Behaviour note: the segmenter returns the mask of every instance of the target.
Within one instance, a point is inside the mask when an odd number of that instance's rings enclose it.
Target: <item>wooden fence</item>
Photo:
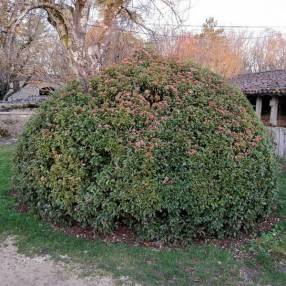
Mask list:
[[[276,152],[279,157],[286,157],[286,128],[280,127],[269,127],[269,130],[270,128],[274,143],[276,147]]]

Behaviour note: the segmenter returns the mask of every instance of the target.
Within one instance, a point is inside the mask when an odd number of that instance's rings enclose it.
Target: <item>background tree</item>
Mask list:
[[[245,31],[238,31],[230,30],[226,31],[217,25],[217,21],[212,18],[206,20],[200,33],[184,32],[177,33],[174,29],[168,29],[162,32],[160,36],[153,38],[151,44],[163,57],[174,57],[182,61],[191,60],[208,68],[228,78],[240,73],[247,72],[256,72],[279,69],[286,69],[286,37],[280,32],[270,30],[266,30],[260,33]]]
[[[8,34],[7,28],[11,22],[16,20],[19,15],[18,7],[10,1],[2,0],[0,3],[0,99],[4,99],[13,93],[19,90],[22,86],[26,85],[33,76],[42,72],[42,66],[40,62],[42,51],[47,50],[47,46],[48,42],[46,40],[47,32],[41,15],[32,13],[26,16],[22,21],[22,25],[15,28],[13,35]]]
[[[245,63],[245,68],[247,71],[256,72],[271,70],[280,69],[286,69],[286,38],[282,33],[271,30],[266,30],[261,34],[257,36],[256,40],[252,43],[248,44],[248,47],[244,49]]]
[[[230,77],[242,71],[244,67],[243,64],[242,50],[237,47],[236,42],[227,35],[223,29],[217,27],[217,22],[212,18],[207,19],[200,34],[194,34],[188,33],[179,37],[177,41],[175,53],[179,60],[191,60],[204,66],[209,68],[213,71],[221,74],[226,77]]]
[[[20,14],[15,21],[11,21],[7,31],[12,36],[23,21],[25,15],[31,11],[37,9],[45,10],[49,22],[55,29],[59,35],[59,39],[66,49],[72,70],[79,78],[86,78],[100,68],[102,56],[108,44],[109,35],[113,26],[118,25],[124,26],[132,24],[139,25],[140,27],[147,28],[144,24],[144,16],[151,10],[156,8],[160,4],[169,8],[171,13],[175,13],[175,1],[169,0],[144,0],[140,1],[126,0],[81,0],[67,1],[45,0],[25,0],[22,5],[18,5]],[[94,19],[95,15],[99,15],[101,28],[97,44],[92,47],[87,47],[85,39],[90,27],[90,20]]]
[[[117,26],[113,25],[107,38],[106,37],[105,49],[101,56],[98,60],[101,67],[105,67],[114,64],[122,62],[126,58],[131,56],[134,52],[140,49],[144,46],[143,40],[138,37],[134,34],[132,32],[126,31]],[[86,43],[87,49],[93,50],[95,45],[96,47],[100,41],[101,34],[103,28],[98,24],[92,27],[87,33],[86,38]]]

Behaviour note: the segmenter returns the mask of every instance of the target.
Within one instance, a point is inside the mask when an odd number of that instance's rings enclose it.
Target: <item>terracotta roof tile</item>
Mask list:
[[[272,71],[262,72],[256,73],[242,74],[235,77],[231,80],[235,85],[239,86],[244,93],[248,95],[255,94],[265,95],[268,94],[273,94],[286,95],[286,70],[276,70]]]

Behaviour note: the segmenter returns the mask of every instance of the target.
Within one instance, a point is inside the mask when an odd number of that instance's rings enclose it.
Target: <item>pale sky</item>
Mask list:
[[[272,26],[284,26],[284,31],[286,28],[286,0],[190,0],[185,0],[190,2],[192,7],[189,13],[187,24],[200,25],[209,17],[214,17],[220,25],[229,25]]]

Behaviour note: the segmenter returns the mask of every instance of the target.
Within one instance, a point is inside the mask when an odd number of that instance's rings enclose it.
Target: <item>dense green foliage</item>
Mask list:
[[[66,261],[68,256],[68,268],[76,262],[76,268],[84,269],[84,275],[107,272],[115,278],[129,277],[133,282],[145,285],[175,285],[186,286],[199,284],[216,286],[227,285],[243,285],[247,286],[264,285],[282,286],[286,285],[285,261],[286,245],[286,161],[279,175],[279,194],[278,199],[280,207],[274,215],[279,216],[281,221],[270,232],[262,233],[256,238],[238,246],[235,242],[235,248],[224,249],[211,243],[207,244],[193,244],[184,248],[167,248],[157,251],[151,248],[133,246],[123,243],[108,243],[98,240],[92,241],[74,236],[66,235],[62,230],[57,230],[48,223],[44,223],[31,213],[21,213],[17,211],[15,196],[11,196],[11,165],[15,152],[14,146],[0,145],[0,240],[3,241],[8,236],[13,236],[13,243],[18,247],[18,251],[32,256],[47,254],[54,258]],[[118,283],[122,283],[122,279]]]
[[[78,224],[92,227],[99,232],[108,233],[123,223],[132,229],[141,237],[152,240],[175,241],[187,240],[200,236],[211,235],[222,237],[238,234],[241,230],[250,231],[258,221],[269,214],[273,206],[276,191],[275,160],[263,126],[257,119],[250,105],[241,93],[224,82],[219,76],[192,65],[164,62],[156,58],[139,58],[107,69],[90,81],[89,93],[83,92],[79,84],[74,84],[61,91],[40,108],[38,115],[29,123],[18,146],[15,162],[15,186],[21,201],[25,202],[42,217],[61,224]]]

